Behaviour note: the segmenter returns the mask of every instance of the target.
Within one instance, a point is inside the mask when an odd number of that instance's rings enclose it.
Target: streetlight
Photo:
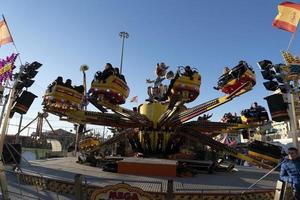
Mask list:
[[[81,65],[80,70],[81,72],[82,70],[83,75],[83,79],[84,93],[84,106],[83,106],[86,111],[86,101],[85,96],[87,92],[86,89],[86,75],[85,70],[86,72],[89,68],[88,65],[85,64]]]
[[[122,40],[122,44],[121,59],[120,70],[120,74],[122,74],[122,70],[123,58],[124,44],[125,39],[129,38],[129,34],[127,32],[123,31],[124,32],[120,32],[119,35]]]
[[[80,66],[80,70],[83,74],[83,81],[84,93],[82,101],[82,105],[81,109],[82,107],[85,111],[87,109],[87,105],[86,92],[87,94],[86,87],[86,74],[85,72],[89,69],[88,65],[84,64]],[[76,156],[79,140],[80,139],[79,136],[80,132],[79,129],[80,125],[76,124],[74,124],[74,129],[76,130],[75,147],[75,153],[74,151],[75,156]],[[84,128],[85,130],[85,127]]]

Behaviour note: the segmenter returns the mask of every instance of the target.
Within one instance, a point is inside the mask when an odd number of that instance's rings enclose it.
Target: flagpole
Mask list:
[[[9,33],[12,39],[12,42],[15,48],[17,54],[19,54],[18,59],[19,57],[20,64],[23,65],[22,62],[19,51],[18,50],[15,43],[10,30],[4,15],[3,13],[2,16],[4,22],[7,27]]]
[[[6,20],[4,14],[2,14],[2,17],[5,24],[7,28],[9,33],[12,40],[13,45],[15,48],[16,52],[18,55],[18,56],[21,66],[23,66],[23,65],[20,54],[15,43],[11,33],[10,29]],[[20,131],[22,126],[23,116],[23,114],[21,114],[20,117],[18,131]],[[18,137],[17,136],[16,141],[18,141]]]
[[[287,49],[287,53],[289,51],[291,44],[294,38],[295,34],[296,30],[294,33],[292,33]]]

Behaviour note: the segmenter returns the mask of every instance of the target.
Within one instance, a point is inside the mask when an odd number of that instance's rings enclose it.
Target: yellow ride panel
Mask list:
[[[163,104],[159,102],[154,102],[152,103],[145,103],[140,106],[139,109],[140,114],[145,115],[149,120],[153,122],[154,128],[156,128],[157,127],[157,123],[162,114],[164,114],[166,111],[168,107],[168,104]]]

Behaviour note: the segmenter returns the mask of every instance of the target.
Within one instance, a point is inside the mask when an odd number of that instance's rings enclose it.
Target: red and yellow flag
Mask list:
[[[274,20],[272,24],[275,27],[294,33],[296,30],[300,16],[300,4],[298,4],[290,2],[284,2],[280,4],[279,3],[278,9],[279,13],[278,14]]]
[[[0,46],[8,43],[13,42],[13,39],[10,33],[7,25],[3,19],[1,22],[0,20]]]

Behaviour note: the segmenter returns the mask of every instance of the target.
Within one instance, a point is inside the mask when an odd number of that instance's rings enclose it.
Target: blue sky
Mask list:
[[[125,44],[123,71],[130,88],[130,97],[138,95],[140,104],[147,96],[145,79],[150,78],[155,78],[155,66],[157,62],[165,62],[174,71],[178,65],[189,65],[198,69],[202,76],[201,95],[193,102],[186,106],[190,107],[222,95],[222,93],[212,89],[216,84],[224,66],[234,67],[240,60],[245,60],[255,69],[257,76],[257,84],[253,90],[210,112],[214,113],[213,120],[219,120],[224,113],[229,111],[238,113],[243,109],[248,108],[254,100],[267,107],[264,97],[270,94],[262,85],[262,78],[256,63],[263,59],[269,59],[276,63],[282,62],[280,51],[286,49],[291,35],[289,32],[274,28],[271,24],[277,13],[277,5],[281,2],[275,0],[263,1],[259,0],[245,1],[236,0],[218,1],[182,0],[175,1],[171,0],[130,0],[126,1],[108,0],[89,0],[85,1],[75,0],[54,0],[48,1],[26,0],[8,0],[1,3],[0,11],[5,15],[23,62],[32,62],[36,60],[44,64],[36,78],[36,83],[29,89],[39,96],[25,117],[24,125],[41,110],[41,98],[48,84],[60,75],[73,80],[73,84],[80,84],[83,76],[79,70],[81,64],[87,64],[90,68],[87,74],[89,84],[97,70],[102,70],[105,62],[110,62],[116,67],[120,65],[121,40],[118,35],[120,31],[127,31],[130,35]],[[300,37],[296,34],[290,51],[300,56],[299,42],[300,44]],[[6,56],[14,51],[13,45],[5,45],[0,48],[0,57]],[[53,116],[49,119],[57,126],[72,127],[70,123],[60,123],[57,117]],[[15,118],[11,120],[12,125],[18,123],[18,113]],[[137,104],[128,103],[123,106],[130,108]],[[12,126],[10,133],[14,131]]]

